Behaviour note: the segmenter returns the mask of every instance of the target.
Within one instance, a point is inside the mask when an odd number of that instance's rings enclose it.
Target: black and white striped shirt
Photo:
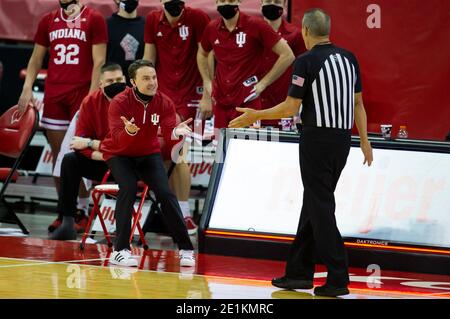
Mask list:
[[[291,85],[288,94],[289,96],[302,99],[301,117],[303,125],[309,126],[344,129],[350,130],[353,126],[354,120],[354,94],[361,92],[361,81],[359,67],[358,63],[354,55],[348,51],[337,47],[332,44],[326,44],[324,45],[316,45],[309,51],[299,56],[295,62]]]

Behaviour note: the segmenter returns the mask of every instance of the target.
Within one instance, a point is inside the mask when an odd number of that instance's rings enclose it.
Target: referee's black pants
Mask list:
[[[70,152],[65,155],[61,164],[60,187],[57,211],[59,216],[63,216],[74,217],[76,211],[79,188],[82,177],[92,180],[101,181],[108,169],[108,167],[104,161],[97,161],[90,159],[78,152]]]
[[[162,218],[173,238],[174,242],[178,244],[179,249],[189,250],[193,250],[193,246],[189,237],[186,226],[183,219],[181,210],[176,197],[170,190],[167,176],[160,153],[155,153],[150,155],[139,157],[132,157],[118,156],[110,158],[107,163],[115,179],[119,186],[119,190],[117,199],[115,212],[116,226],[116,233],[115,250],[130,249],[129,239],[131,234],[131,230],[132,210],[135,202],[138,189],[137,184],[138,180],[141,180],[148,185],[155,194],[157,201],[161,203],[162,213]]]
[[[308,127],[304,127],[301,133],[299,147],[300,168],[304,189],[302,210],[296,236],[291,247],[286,266],[286,276],[290,278],[313,280],[316,258],[320,259],[328,269],[327,284],[336,287],[343,287],[348,285],[349,281],[347,256],[342,238],[336,224],[335,213],[335,203],[334,192],[341,173],[346,163],[350,148],[351,134],[349,130]]]

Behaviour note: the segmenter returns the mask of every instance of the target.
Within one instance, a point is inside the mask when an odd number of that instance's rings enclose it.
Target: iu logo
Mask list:
[[[154,125],[158,125],[160,116],[157,114],[155,113],[151,115],[151,121],[153,124]]]
[[[179,34],[183,41],[185,41],[189,35],[189,28],[187,26],[183,25],[179,28]]]
[[[238,45],[238,47],[243,47],[243,46],[246,42],[246,33],[242,32],[238,32],[240,33],[236,34],[236,42]]]

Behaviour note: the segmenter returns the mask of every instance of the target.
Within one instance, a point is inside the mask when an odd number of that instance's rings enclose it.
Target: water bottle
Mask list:
[[[408,138],[408,134],[406,126],[402,125],[404,126],[400,126],[397,136],[398,139],[404,139]]]

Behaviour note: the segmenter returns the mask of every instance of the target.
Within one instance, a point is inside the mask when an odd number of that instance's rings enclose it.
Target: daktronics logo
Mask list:
[[[114,216],[115,210],[110,206],[104,206],[103,208],[102,206],[101,214],[103,218],[105,221],[109,221],[111,224],[115,223],[115,219]]]
[[[389,242],[387,241],[371,240],[367,239],[358,239],[357,238],[356,243],[360,244],[364,244],[377,245],[388,246],[389,244]]]
[[[190,169],[192,177],[196,177],[198,175],[196,174],[201,175],[206,173],[209,175],[211,175],[212,169],[212,165],[211,163],[207,163],[201,162],[203,163],[191,164],[190,165]]]

